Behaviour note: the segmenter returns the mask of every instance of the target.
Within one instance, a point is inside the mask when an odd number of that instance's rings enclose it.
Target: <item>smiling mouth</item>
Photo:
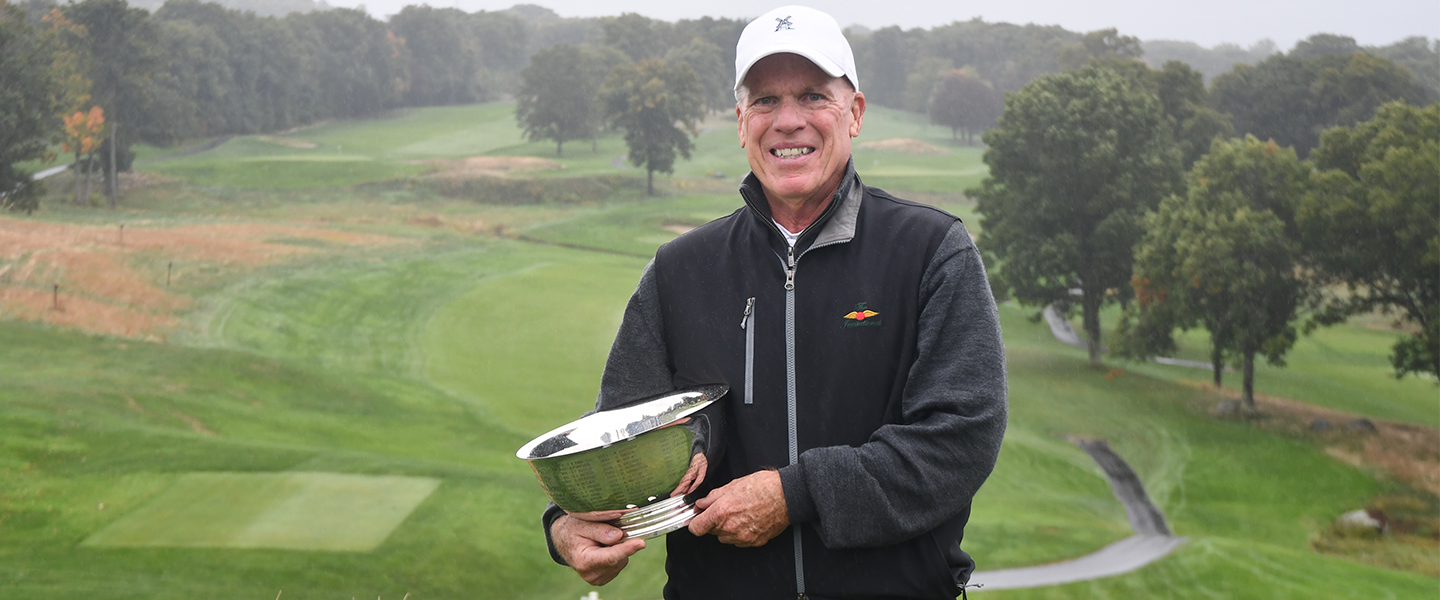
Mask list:
[[[812,147],[798,147],[796,148],[779,148],[773,149],[769,152],[775,156],[781,158],[793,158],[806,155],[814,152],[816,150]]]

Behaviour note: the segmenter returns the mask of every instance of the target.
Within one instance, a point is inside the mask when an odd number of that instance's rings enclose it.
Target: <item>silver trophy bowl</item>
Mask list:
[[[704,410],[729,391],[727,385],[709,385],[668,392],[615,409],[595,412],[537,437],[517,450],[517,457],[530,464],[542,488],[554,503],[569,514],[621,510],[626,512],[615,524],[630,538],[649,539],[685,527],[697,512],[686,497],[702,485],[720,435],[720,410]]]

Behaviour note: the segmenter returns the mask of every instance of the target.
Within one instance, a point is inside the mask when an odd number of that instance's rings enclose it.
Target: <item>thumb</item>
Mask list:
[[[699,536],[703,536],[709,533],[715,526],[719,514],[708,511],[700,513],[691,520],[688,527],[692,534]]]

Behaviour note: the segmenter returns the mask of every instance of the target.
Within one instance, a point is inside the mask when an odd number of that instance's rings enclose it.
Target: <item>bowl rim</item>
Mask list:
[[[682,423],[688,417],[712,404],[729,391],[726,385],[705,385],[670,391],[618,408],[593,412],[551,430],[531,440],[516,451],[517,458],[531,462],[541,461],[575,455],[633,439],[648,432]],[[545,456],[533,456],[536,446],[557,436],[576,431],[600,434]],[[678,402],[682,408],[671,413],[663,420],[652,419],[656,407],[674,407]],[[633,424],[642,424],[638,429]]]

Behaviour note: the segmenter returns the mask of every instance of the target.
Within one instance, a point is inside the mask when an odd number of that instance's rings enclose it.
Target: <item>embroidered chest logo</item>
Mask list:
[[[783,18],[776,18],[777,24],[775,31],[790,30],[792,29],[791,15]]]
[[[841,327],[848,328],[874,326],[881,326],[881,321],[878,312],[868,309],[867,303],[862,302],[855,304],[855,310],[843,316],[844,321]]]

